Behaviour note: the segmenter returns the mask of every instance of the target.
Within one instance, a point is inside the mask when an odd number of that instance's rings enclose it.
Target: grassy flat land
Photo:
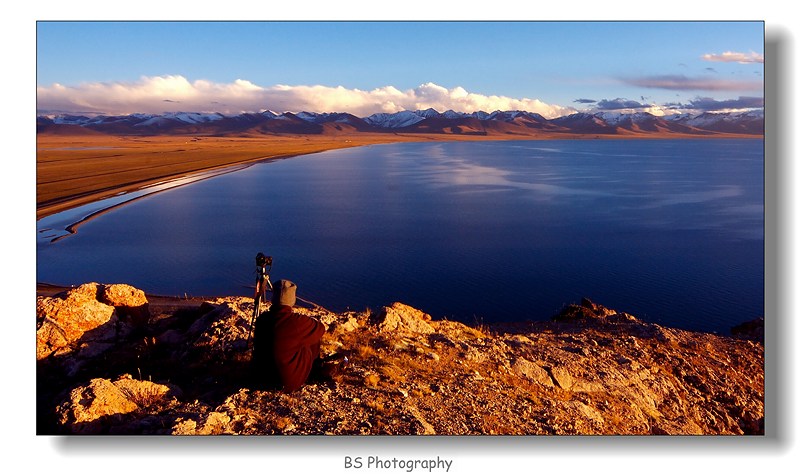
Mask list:
[[[149,137],[119,137],[100,135],[41,135],[37,137],[37,165],[36,174],[37,196],[37,219],[76,206],[94,201],[121,191],[134,189],[157,182],[180,177],[190,173],[271,159],[276,159],[340,148],[407,140],[425,140],[421,138],[407,138],[386,134],[359,134],[353,137],[333,136],[272,136],[260,138],[190,137],[165,136]]]

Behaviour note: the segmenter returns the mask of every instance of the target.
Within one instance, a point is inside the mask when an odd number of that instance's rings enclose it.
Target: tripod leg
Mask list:
[[[248,333],[247,343],[248,347],[253,331],[254,323],[260,312],[262,297],[264,295],[263,284],[260,282],[256,282],[256,293],[254,299],[254,306],[253,313],[251,317],[250,327]]]

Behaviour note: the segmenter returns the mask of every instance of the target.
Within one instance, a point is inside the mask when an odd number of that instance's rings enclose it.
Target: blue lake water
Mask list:
[[[37,280],[66,286],[90,281],[129,283],[148,292],[175,295],[251,295],[255,278],[254,257],[259,250],[274,257],[272,279],[288,278],[298,283],[298,295],[335,311],[372,309],[399,300],[434,315],[468,323],[547,319],[564,305],[585,297],[652,322],[693,330],[728,332],[730,326],[764,315],[764,157],[762,140],[704,139],[698,140],[507,141],[388,144],[326,152],[257,165],[141,198],[83,224],[76,234],[51,243],[42,232],[37,240]]]

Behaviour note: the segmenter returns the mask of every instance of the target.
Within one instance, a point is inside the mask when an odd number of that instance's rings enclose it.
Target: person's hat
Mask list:
[[[296,302],[296,284],[288,280],[279,280],[274,287],[272,295],[272,304],[277,305],[294,306]]]

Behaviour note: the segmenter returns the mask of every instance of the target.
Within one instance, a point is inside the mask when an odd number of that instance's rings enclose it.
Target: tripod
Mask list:
[[[254,323],[261,311],[262,306],[265,306],[266,294],[267,290],[272,291],[273,287],[269,277],[269,273],[272,265],[272,257],[266,256],[262,253],[258,253],[256,257],[256,276],[257,274],[255,289],[253,314],[251,318],[251,323],[247,341],[248,345],[251,337]]]

